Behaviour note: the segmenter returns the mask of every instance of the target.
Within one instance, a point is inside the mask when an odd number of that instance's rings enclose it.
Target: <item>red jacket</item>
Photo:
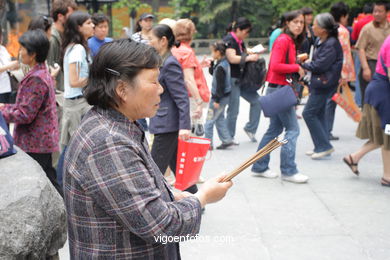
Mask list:
[[[288,82],[286,80],[286,74],[294,73],[299,71],[299,66],[296,62],[296,50],[294,42],[292,38],[288,35],[283,33],[276,39],[273,46],[266,80],[270,83],[281,85],[288,85]],[[287,50],[289,50],[289,64],[286,64],[286,58]]]

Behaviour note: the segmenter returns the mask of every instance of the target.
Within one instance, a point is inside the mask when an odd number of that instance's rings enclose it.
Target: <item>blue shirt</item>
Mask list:
[[[95,56],[98,52],[101,46],[105,44],[106,43],[113,41],[113,39],[108,37],[107,36],[104,40],[100,40],[94,36],[88,40],[88,45],[91,51],[92,56]]]

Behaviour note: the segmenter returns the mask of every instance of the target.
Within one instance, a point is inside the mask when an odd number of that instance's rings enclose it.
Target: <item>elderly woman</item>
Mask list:
[[[203,105],[209,102],[210,96],[210,90],[209,90],[202,70],[202,66],[196,56],[194,51],[191,47],[191,42],[196,30],[194,23],[189,19],[179,19],[174,26],[174,31],[176,39],[180,43],[179,47],[172,47],[172,53],[177,59],[183,68],[184,78],[190,97],[190,105],[191,121],[192,125],[199,124],[204,124],[200,122],[202,114]]]
[[[15,104],[0,104],[0,110],[8,123],[15,123],[14,138],[15,144],[28,154],[39,163],[54,186],[61,193],[60,186],[57,184],[55,171],[52,165],[52,152],[59,151],[59,134],[56,107],[54,85],[52,78],[45,64],[49,48],[49,41],[44,31],[40,30],[34,30],[25,32],[19,39],[21,46],[20,54],[22,63],[29,66],[30,70],[20,83]]]
[[[381,180],[381,184],[386,187],[390,187],[390,101],[390,36],[388,36],[380,49],[375,73],[372,80],[367,87],[365,94],[365,103],[363,109],[363,116],[357,131],[357,137],[368,140],[361,148],[349,155],[343,158],[343,160],[350,168],[354,174],[359,175],[358,162],[368,153],[379,148],[382,150],[383,176]]]
[[[334,150],[329,140],[328,125],[325,115],[327,99],[334,93],[339,84],[343,61],[343,51],[338,38],[338,25],[331,14],[327,13],[323,13],[316,16],[314,21],[313,28],[314,33],[318,38],[315,47],[313,58],[302,65],[303,68],[311,72],[310,89],[310,95],[302,115],[310,132],[314,146],[313,150],[305,153],[313,159],[319,159],[331,154]]]
[[[91,67],[89,81],[85,91],[85,96],[89,104],[94,106],[84,117],[81,125],[71,139],[65,159],[64,192],[67,211],[70,251],[71,259],[146,259],[180,259],[178,243],[163,244],[159,238],[165,239],[169,236],[179,236],[194,235],[199,232],[201,217],[201,208],[207,204],[220,200],[225,194],[232,183],[218,183],[222,179],[218,178],[206,182],[196,194],[185,193],[173,193],[153,159],[149,151],[145,135],[136,120],[140,118],[153,117],[159,109],[160,95],[164,92],[158,81],[161,59],[158,53],[150,46],[126,39],[104,44],[95,58]]]

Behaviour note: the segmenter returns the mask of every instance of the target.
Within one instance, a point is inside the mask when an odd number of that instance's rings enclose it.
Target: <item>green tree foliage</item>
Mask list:
[[[175,12],[174,18],[191,18],[197,26],[198,33],[197,37],[208,38],[213,37],[218,38],[222,37],[225,33],[226,26],[239,17],[243,16],[249,19],[253,25],[252,37],[258,37],[266,34],[268,29],[272,22],[273,10],[271,0],[235,0],[231,1],[221,0],[171,0],[170,5],[174,8]]]

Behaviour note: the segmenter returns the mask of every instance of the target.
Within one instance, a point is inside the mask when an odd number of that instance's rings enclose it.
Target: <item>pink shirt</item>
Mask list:
[[[179,47],[173,47],[171,50],[172,53],[182,66],[183,70],[189,68],[194,68],[194,76],[197,87],[198,87],[199,93],[203,101],[207,103],[210,99],[210,91],[208,88],[206,80],[203,73],[202,67],[195,55],[195,53],[188,43],[181,43]]]
[[[383,68],[380,57],[384,60],[385,65],[388,69],[390,66],[390,36],[388,36],[385,40],[379,52],[376,67],[376,72],[382,75],[386,76],[385,70]]]

